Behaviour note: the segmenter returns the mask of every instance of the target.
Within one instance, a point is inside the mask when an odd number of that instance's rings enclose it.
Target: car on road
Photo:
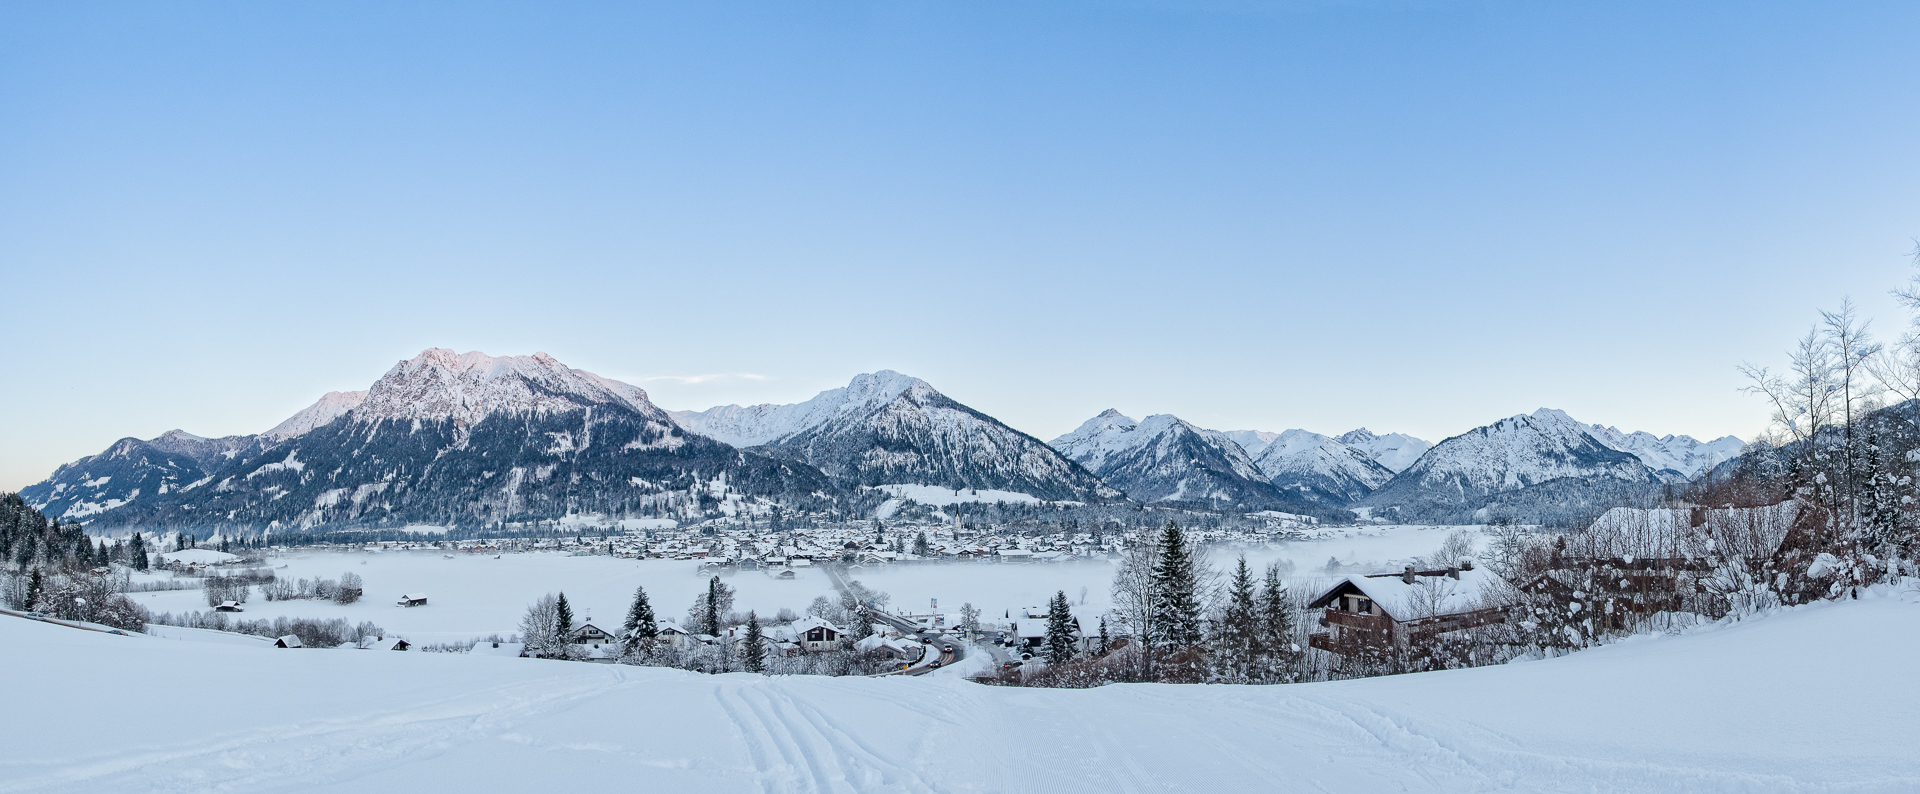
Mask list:
[[[955,649],[953,645],[942,645],[942,651],[946,653],[953,653]]]

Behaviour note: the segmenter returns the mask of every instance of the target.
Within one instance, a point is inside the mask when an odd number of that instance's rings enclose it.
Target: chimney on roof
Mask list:
[[[1405,568],[1402,577],[1403,583],[1410,585],[1414,584],[1416,580],[1415,566],[1408,564]]]

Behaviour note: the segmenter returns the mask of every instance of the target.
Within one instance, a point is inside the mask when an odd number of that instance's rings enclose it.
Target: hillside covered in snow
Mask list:
[[[1920,608],[1912,594],[1870,595],[1861,600],[1820,603],[1677,636],[1640,637],[1555,659],[1328,683],[1264,686],[1119,684],[1084,690],[990,688],[943,676],[881,679],[694,674],[675,670],[468,655],[360,650],[278,650],[260,642],[200,642],[208,634],[174,629],[171,639],[114,636],[0,616],[0,678],[40,684],[12,689],[0,728],[5,791],[251,791],[640,789],[707,792],[1192,791],[1897,792],[1920,790],[1920,768],[1907,727],[1920,702],[1910,660],[1920,655]]]

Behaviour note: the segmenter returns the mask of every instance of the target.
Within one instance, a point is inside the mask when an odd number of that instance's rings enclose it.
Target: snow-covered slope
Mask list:
[[[1518,415],[1440,442],[1365,500],[1370,506],[1396,506],[1412,510],[1470,508],[1482,504],[1489,495],[1517,490],[1560,479],[1605,483],[1656,483],[1656,473],[1633,455],[1605,446],[1562,412],[1542,408],[1531,415]]]
[[[1673,472],[1687,479],[1693,479],[1717,465],[1740,455],[1746,443],[1735,436],[1725,436],[1705,443],[1685,435],[1656,436],[1644,431],[1625,433],[1614,427],[1593,424],[1586,426],[1587,431],[1603,444],[1634,455],[1655,470]]]
[[[1239,444],[1223,433],[1200,428],[1169,414],[1153,415],[1138,423],[1110,408],[1069,433],[1056,438],[1049,444],[1138,501],[1200,502],[1259,507],[1291,501],[1271,485]]]
[[[280,649],[184,639],[207,632],[167,631],[174,639],[115,636],[0,616],[0,680],[34,683],[9,689],[0,735],[7,791],[530,791],[614,788],[706,792],[1275,791],[1763,792],[1920,790],[1910,722],[1920,703],[1911,661],[1920,655],[1920,604],[1870,594],[1862,600],[1819,604],[1681,636],[1643,637],[1554,659],[1464,670],[1285,686],[1114,685],[1077,691],[987,687],[943,677],[873,679],[694,674],[660,669],[438,653]]]
[[[535,415],[575,411],[594,405],[623,404],[656,423],[671,427],[671,421],[639,388],[567,367],[545,353],[522,356],[491,357],[477,352],[461,354],[435,347],[397,365],[381,378],[350,413],[354,422],[403,421],[451,421],[460,425],[473,425],[494,414]]]
[[[1337,440],[1364,453],[1373,460],[1392,472],[1397,474],[1410,466],[1433,445],[1429,442],[1402,433],[1375,434],[1363,427],[1338,436]]]
[[[1280,437],[1281,433],[1253,430],[1220,431],[1230,439],[1239,444],[1251,459],[1257,460],[1267,446]]]
[[[930,389],[922,380],[893,371],[856,375],[848,386],[827,390],[804,402],[796,404],[725,405],[701,411],[675,411],[670,414],[682,427],[738,447],[749,447],[769,444],[836,420],[877,410],[917,385]]]
[[[150,440],[123,438],[101,453],[59,467],[48,479],[22,489],[19,494],[30,504],[47,516],[79,521],[90,521],[107,512],[207,485],[209,473],[230,463],[238,455],[261,448],[256,436],[236,436],[208,439],[175,429]]]
[[[1394,473],[1362,451],[1329,437],[1296,428],[1279,434],[1254,457],[1255,466],[1278,488],[1295,492],[1312,501],[1343,505],[1359,500],[1392,478]]]
[[[357,407],[365,400],[368,392],[363,390],[347,392],[328,392],[315,403],[262,434],[270,441],[276,442],[300,435],[329,423]]]
[[[1121,494],[1039,441],[940,393],[924,381],[892,371],[858,375],[846,387],[829,390],[797,405],[724,406],[699,412],[676,412],[673,420],[693,432],[815,466],[829,474],[864,486],[920,485],[1016,492],[1047,500],[1108,501]]]

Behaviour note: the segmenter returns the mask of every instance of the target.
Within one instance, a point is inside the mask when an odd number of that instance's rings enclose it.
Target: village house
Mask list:
[[[616,643],[616,635],[599,627],[591,622],[591,618],[587,617],[576,623],[570,629],[568,636],[569,640],[572,644],[597,648],[604,644],[609,645]]]
[[[401,596],[396,603],[398,606],[409,607],[423,606],[427,604],[427,595],[423,593],[412,593]]]
[[[1309,602],[1308,609],[1326,609],[1319,623],[1328,630],[1309,634],[1309,646],[1347,656],[1376,654],[1405,649],[1442,634],[1504,620],[1507,585],[1500,577],[1465,560],[1456,567],[1421,571],[1410,565],[1401,573],[1348,576]]]
[[[806,651],[827,651],[836,648],[841,636],[845,631],[841,628],[821,618],[813,617],[796,622],[793,626],[797,641]]]
[[[273,647],[278,648],[302,648],[303,646],[299,638],[295,635],[290,634],[278,638],[273,642]]]

